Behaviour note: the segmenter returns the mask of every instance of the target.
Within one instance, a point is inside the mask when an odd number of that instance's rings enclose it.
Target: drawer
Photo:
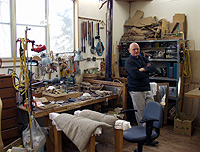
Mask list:
[[[3,109],[2,112],[2,119],[1,117],[2,121],[4,119],[12,118],[13,117],[17,117],[17,107],[13,107],[15,108]]]
[[[12,87],[13,85],[12,78],[9,74],[9,76],[6,76],[0,77],[0,88]]]
[[[1,129],[2,131],[6,129],[17,127],[18,127],[18,118],[16,117],[14,118],[6,119],[1,121]]]
[[[8,98],[2,99],[3,107],[3,109],[15,107],[17,107],[16,98],[14,97],[10,98]]]
[[[19,136],[19,132],[18,127],[14,127],[16,128],[6,129],[8,130],[3,130],[1,131],[2,137],[3,140],[15,137],[18,137]]]
[[[15,138],[11,138],[3,140],[4,146],[4,147],[10,144],[18,139],[20,137],[13,137]]]
[[[4,99],[3,98],[15,97],[16,95],[16,91],[14,87],[10,88],[8,88],[0,89],[0,98]]]

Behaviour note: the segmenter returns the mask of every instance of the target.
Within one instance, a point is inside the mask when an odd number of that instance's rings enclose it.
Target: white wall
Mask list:
[[[144,17],[152,16],[156,16],[159,19],[165,18],[168,21],[172,23],[174,14],[179,13],[185,14],[187,19],[187,39],[190,40],[194,40],[195,42],[195,48],[196,50],[200,50],[200,43],[198,43],[200,40],[200,27],[199,29],[200,21],[200,11],[199,7],[200,5],[200,1],[198,0],[152,0],[154,1],[142,2],[132,2],[131,7],[131,17],[133,16],[136,11],[136,10],[140,10],[144,12]]]
[[[117,2],[114,0],[113,1],[113,51],[115,54],[116,50],[116,40],[118,43],[121,36],[124,32],[123,26],[125,22],[125,21],[128,17],[129,14],[128,11],[129,6],[128,3],[121,2]],[[102,3],[97,0],[78,0],[79,16],[80,17],[84,17],[101,20],[105,23],[106,23],[107,16],[107,4],[106,4],[99,10],[100,7]],[[104,29],[101,29],[100,32],[101,41],[103,42],[105,50],[102,56],[98,56],[97,54],[91,54],[90,50],[91,46],[87,46],[86,49],[86,53],[82,53],[83,57],[85,58],[94,56],[98,58],[106,58],[106,25],[104,25]],[[83,71],[85,69],[93,67],[100,67],[100,60],[95,61],[97,62],[89,61],[91,62],[84,61],[80,62],[80,69]],[[81,34],[80,36],[81,33],[79,32],[79,48],[81,48],[81,39],[80,41]],[[86,20],[79,19],[79,30],[80,32],[80,23],[83,21],[88,21]],[[94,33],[96,36],[96,30],[94,27]],[[95,42],[95,47],[98,41],[96,39]],[[94,26],[97,22],[94,21]]]
[[[79,17],[86,17],[87,18],[100,20],[104,21],[104,24],[106,21],[106,9],[105,5],[100,11],[99,9],[100,5],[99,0],[79,0],[78,6],[79,10]],[[100,61],[100,60],[95,61],[97,62],[89,61],[91,62],[83,61],[80,64],[80,68],[83,69],[89,68],[92,67],[99,67]],[[83,57],[83,58],[92,57],[102,58],[105,57],[105,51],[102,56],[99,56],[95,54],[92,54],[90,51],[91,46],[88,45],[87,40],[86,42],[86,53],[82,53]],[[100,30],[100,37],[102,42],[103,42],[105,49],[106,47],[106,26],[103,26],[105,28]],[[79,48],[81,48],[81,27],[80,25],[82,21],[89,21],[87,20],[81,19],[79,18]],[[96,36],[96,23],[98,23],[97,21],[93,21],[93,36]],[[96,45],[98,42],[95,38],[94,46],[96,47]],[[88,20],[91,22],[93,20]],[[103,25],[99,25],[101,26]]]

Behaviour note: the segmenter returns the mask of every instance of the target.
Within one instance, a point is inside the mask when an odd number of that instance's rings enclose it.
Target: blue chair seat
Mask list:
[[[147,140],[146,139],[146,127],[140,126],[131,126],[133,127],[127,130],[123,131],[123,135],[124,139],[125,139],[130,142],[135,142],[135,143],[143,141]],[[157,133],[153,131],[152,132],[151,139],[156,139],[157,137]]]

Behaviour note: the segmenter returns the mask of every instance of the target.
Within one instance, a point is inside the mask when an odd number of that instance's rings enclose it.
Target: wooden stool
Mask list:
[[[115,129],[115,152],[123,152],[123,130],[121,129]],[[61,152],[62,150],[62,131],[57,131],[56,127],[57,126],[53,125],[54,135],[54,140],[55,152]],[[87,152],[95,152],[95,136],[91,136],[90,140],[87,145]]]

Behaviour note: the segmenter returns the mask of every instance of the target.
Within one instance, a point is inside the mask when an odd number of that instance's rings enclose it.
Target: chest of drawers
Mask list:
[[[1,123],[1,130],[2,138],[4,145],[5,146],[14,141],[19,137],[18,122],[17,106],[16,101],[16,91],[14,87],[13,88],[12,76],[10,75],[0,75],[0,97],[2,100],[3,105]]]

